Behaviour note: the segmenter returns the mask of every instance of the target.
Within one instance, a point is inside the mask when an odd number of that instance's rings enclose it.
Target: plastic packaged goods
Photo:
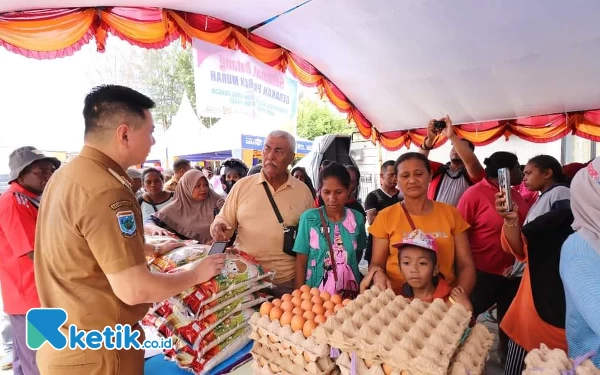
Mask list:
[[[163,273],[171,271],[177,268],[201,259],[206,257],[210,248],[208,245],[194,244],[189,244],[185,246],[177,248],[167,253],[155,258],[150,262],[149,267],[152,272]]]
[[[250,327],[245,324],[242,328],[238,329],[235,333],[219,344],[214,347],[202,356],[198,356],[198,353],[190,349],[183,349],[176,354],[174,358],[179,367],[198,375],[206,375],[216,366],[240,350],[250,342],[249,336]]]

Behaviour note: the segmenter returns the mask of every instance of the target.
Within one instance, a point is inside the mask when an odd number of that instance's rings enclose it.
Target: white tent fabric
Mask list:
[[[200,141],[189,143],[183,146],[177,148],[177,156],[182,155],[190,155],[200,153],[205,153],[222,151],[237,150],[241,149],[241,134],[257,136],[265,136],[270,132],[279,128],[276,124],[270,124],[258,121],[249,117],[238,115],[231,115],[221,119],[203,133]]]
[[[596,27],[600,6],[599,0],[526,0],[516,1],[494,0],[481,1],[461,0],[448,1],[436,0],[312,0],[253,31],[258,34],[302,56],[333,81],[381,132],[424,127],[431,118],[450,114],[456,123],[474,122],[600,108],[600,75],[596,72],[600,55],[600,28]],[[141,4],[182,10],[211,15],[244,27],[264,21],[303,3],[299,0],[258,1],[230,0],[213,1],[145,0]],[[0,12],[18,9],[75,6],[134,5],[129,0],[9,0],[0,2]]]
[[[166,161],[169,166],[171,161],[174,156],[181,155],[181,149],[185,150],[193,147],[201,142],[207,132],[206,128],[197,117],[191,105],[188,95],[184,92],[181,103],[177,112],[173,117],[171,125],[160,137],[152,148],[147,160],[157,160]]]

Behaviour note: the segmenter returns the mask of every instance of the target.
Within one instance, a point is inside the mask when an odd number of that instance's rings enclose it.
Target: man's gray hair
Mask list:
[[[279,138],[284,138],[288,141],[291,151],[291,152],[295,154],[296,150],[296,142],[295,137],[291,134],[285,131],[281,130],[275,130],[268,134],[267,139],[268,137]]]

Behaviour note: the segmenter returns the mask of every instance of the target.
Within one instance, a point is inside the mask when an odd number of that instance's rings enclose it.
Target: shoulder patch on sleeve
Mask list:
[[[133,203],[131,201],[127,200],[120,200],[122,201],[118,201],[111,204],[110,207],[112,210],[116,210],[123,207],[132,207],[133,205]]]
[[[133,211],[121,211],[116,214],[116,216],[120,230],[124,237],[128,238],[132,238],[136,235],[137,229],[135,218]]]

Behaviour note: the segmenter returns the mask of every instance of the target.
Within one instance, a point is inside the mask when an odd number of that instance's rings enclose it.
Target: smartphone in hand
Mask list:
[[[212,245],[209,251],[208,255],[220,254],[224,252],[227,246],[228,242],[226,241],[215,241]]]
[[[511,191],[510,172],[508,168],[502,168],[498,170],[498,182],[500,191],[504,193],[504,198],[506,199],[505,206],[505,212],[510,212],[513,210],[512,203]]]

